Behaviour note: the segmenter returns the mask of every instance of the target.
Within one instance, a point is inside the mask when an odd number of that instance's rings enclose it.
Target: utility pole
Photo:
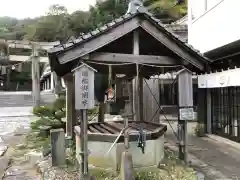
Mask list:
[[[32,44],[32,89],[33,105],[35,107],[39,107],[40,105],[40,60],[38,50],[37,44],[33,43],[35,44]]]
[[[184,70],[179,71],[177,76],[178,80],[178,101],[179,113],[178,126],[179,154],[179,159],[184,161],[187,165],[188,163],[188,150],[187,131],[187,121],[193,120],[194,119],[193,102],[193,93],[192,76],[192,72],[186,69],[182,69]]]

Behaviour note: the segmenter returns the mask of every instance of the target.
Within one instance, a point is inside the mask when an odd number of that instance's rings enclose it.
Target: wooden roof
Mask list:
[[[174,53],[178,55],[182,59],[186,61],[202,71],[205,71],[205,69],[208,65],[209,59],[202,54],[191,46],[185,42],[181,41],[179,37],[171,31],[163,24],[151,14],[140,8],[139,8],[136,13],[129,13],[116,19],[109,23],[95,30],[83,35],[69,43],[60,45],[56,47],[49,49],[48,52],[51,67],[58,75],[62,76],[69,72],[74,68],[74,62],[80,58],[101,48],[117,40],[127,34],[138,28],[141,28],[156,39],[163,44]]]

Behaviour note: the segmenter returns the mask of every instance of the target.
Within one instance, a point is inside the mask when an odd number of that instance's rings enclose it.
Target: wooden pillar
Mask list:
[[[66,126],[66,132],[67,136],[72,137],[73,137],[74,126],[76,125],[76,118],[75,101],[75,87],[74,78],[73,74],[67,74],[64,78],[66,86],[66,119],[67,117]]]
[[[136,77],[133,81],[133,104],[134,118],[135,122],[136,120],[140,120],[140,108],[139,101],[140,103],[139,94],[139,66],[140,65],[136,64]],[[139,33],[136,29],[133,34],[133,54],[135,55],[139,55]]]
[[[51,81],[51,90],[54,90],[54,81],[53,72],[51,72],[51,77],[50,75]]]
[[[206,131],[206,124],[207,114],[207,110],[206,112],[207,108],[206,102],[207,96],[206,89],[200,88],[198,88],[197,99],[198,102],[197,107],[197,119],[198,123],[202,126],[205,126],[202,128],[204,128],[202,133],[205,133]]]
[[[60,95],[62,91],[61,78],[58,76],[57,76],[56,72],[53,72],[54,82],[55,86],[54,91],[56,95],[57,93],[58,97]]]
[[[143,121],[144,121],[144,113],[143,102],[144,104],[143,99],[143,78],[141,75],[139,78],[139,112],[140,110],[139,114],[140,113],[139,117],[140,119],[138,120]]]
[[[212,112],[212,108],[211,95],[211,89],[207,89],[207,97],[206,95],[207,101],[207,133],[212,134],[212,120],[211,116],[212,118],[211,112],[212,114],[211,110]]]
[[[105,108],[105,103],[104,102],[100,102],[99,107],[98,121],[99,122],[104,122]]]
[[[40,71],[39,73],[40,69],[40,62],[37,46],[36,44],[33,44],[32,51],[32,56],[33,54],[32,61],[32,90],[33,102],[33,106],[35,107],[39,107],[40,105]]]
[[[179,116],[178,124],[179,130],[179,158],[180,160],[184,160],[187,165],[188,163],[188,150],[187,131],[187,121],[191,121],[194,119],[193,102],[193,89],[192,76],[192,72],[191,72],[186,69],[182,70],[178,73],[178,96]]]

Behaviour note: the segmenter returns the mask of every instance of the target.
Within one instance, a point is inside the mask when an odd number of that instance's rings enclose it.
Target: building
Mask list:
[[[237,22],[240,14],[238,8],[240,4],[240,0],[233,0],[229,1],[225,0],[188,0],[189,5],[188,16],[188,43],[198,50],[212,60],[208,74],[200,75],[198,77],[198,86],[204,95],[205,93],[205,103],[207,108],[203,113],[202,119],[208,119],[205,123],[207,126],[207,132],[216,134],[227,137],[233,140],[240,142],[240,84],[238,78],[240,74],[240,64],[239,60],[240,50],[240,27]]]
[[[155,76],[154,79],[157,78],[159,79],[159,87],[160,95],[159,93],[160,103],[165,113],[168,114],[174,115],[174,118],[177,117],[178,108],[177,107],[177,84],[175,80],[176,76],[176,72],[171,72],[173,73],[164,73],[158,76]],[[187,37],[188,33],[187,28],[187,22],[188,18],[189,17],[185,16],[184,17],[175,22],[166,25],[166,29],[167,29],[177,35],[182,41],[187,42]],[[41,91],[54,91],[54,80],[53,74],[51,71],[49,64],[47,63],[44,68],[43,72],[41,76]],[[197,102],[196,94],[197,92],[197,79],[195,75],[193,78],[194,98],[194,106],[196,106]],[[61,80],[61,84],[65,89],[65,86],[63,78]],[[71,37],[68,42],[72,42],[71,41],[76,39],[75,37]],[[119,90],[116,91],[119,92]]]

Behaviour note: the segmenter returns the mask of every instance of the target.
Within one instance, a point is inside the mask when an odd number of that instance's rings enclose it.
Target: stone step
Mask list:
[[[33,105],[33,103],[32,92],[0,92],[0,107],[28,107]],[[53,102],[56,98],[54,94],[55,93],[49,92],[43,92],[45,93],[41,93],[41,104],[43,105],[48,104]]]

